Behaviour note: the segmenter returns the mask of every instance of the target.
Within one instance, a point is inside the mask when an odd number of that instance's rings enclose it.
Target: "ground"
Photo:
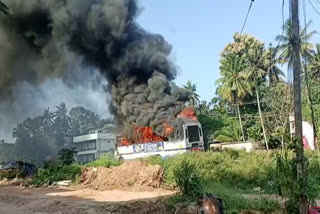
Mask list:
[[[168,214],[173,212],[168,210],[165,204],[165,198],[173,192],[161,190],[146,192],[134,192],[118,191],[114,190],[110,191],[98,191],[86,189],[78,190],[70,188],[27,188],[5,185],[0,185],[0,214],[102,214],[125,213],[136,213],[140,214],[155,213],[155,214],[159,213]]]

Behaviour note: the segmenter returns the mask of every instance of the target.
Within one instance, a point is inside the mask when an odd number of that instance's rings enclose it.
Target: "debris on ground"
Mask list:
[[[99,190],[112,190],[116,189],[121,190],[128,190],[141,191],[150,190],[155,188],[159,188],[163,183],[164,177],[164,173],[162,168],[158,165],[152,165],[144,161],[140,160],[134,160],[130,161],[126,161],[121,165],[116,167],[108,168],[103,167],[91,168],[83,168],[80,179],[81,187],[85,188],[89,188]]]
[[[189,204],[187,203],[177,203],[175,206],[175,210],[174,214],[198,214],[199,209],[196,203]]]
[[[5,179],[0,179],[0,185],[7,185],[11,184],[10,180],[9,182],[7,178],[3,178]]]
[[[53,182],[53,185],[56,186],[70,186],[70,185],[72,181],[70,180],[67,180],[63,181]]]

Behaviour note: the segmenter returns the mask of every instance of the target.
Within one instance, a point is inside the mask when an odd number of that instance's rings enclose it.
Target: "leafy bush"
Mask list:
[[[77,151],[73,148],[69,149],[64,149],[60,150],[58,154],[59,156],[59,161],[60,161],[62,165],[70,165],[74,163],[75,161],[75,156],[77,153]]]
[[[195,169],[194,165],[189,162],[188,160],[184,159],[179,166],[176,167],[173,172],[175,182],[178,187],[183,195],[184,196],[189,200],[193,200],[197,198],[202,195],[203,191],[203,188],[201,184],[200,178]]]
[[[33,182],[32,183],[39,186],[40,185],[47,184],[49,185],[53,183],[53,182],[65,180],[75,180],[75,179],[81,172],[81,166],[79,165],[74,164],[70,165],[62,165],[59,163],[50,163],[46,169],[39,169],[33,178]]]
[[[102,167],[106,167],[108,168],[112,166],[118,166],[122,163],[119,160],[115,159],[113,155],[111,154],[106,154],[102,156],[98,159],[87,164],[86,166],[89,167],[97,167],[101,166]]]

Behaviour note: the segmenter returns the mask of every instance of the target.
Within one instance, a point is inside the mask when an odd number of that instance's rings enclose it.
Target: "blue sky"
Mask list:
[[[140,0],[139,3],[143,10],[138,19],[139,24],[148,31],[161,34],[173,46],[172,57],[179,68],[179,73],[175,82],[179,85],[184,85],[189,79],[198,86],[198,92],[202,99],[209,101],[214,95],[215,91],[215,82],[219,77],[219,63],[220,53],[228,42],[232,42],[232,35],[236,32],[240,32],[250,1],[251,0],[144,0]],[[274,39],[276,35],[281,34],[282,16],[282,0],[255,0],[245,28],[244,33],[252,34],[267,45],[271,42],[276,45]],[[307,20],[311,19],[313,23],[310,30],[318,30],[320,33],[320,17],[312,8],[308,0],[306,0],[307,8]],[[288,0],[285,1],[284,15],[286,20],[288,17]],[[320,11],[320,4],[315,0],[310,0],[316,8]],[[319,42],[320,36],[316,35],[313,40]]]

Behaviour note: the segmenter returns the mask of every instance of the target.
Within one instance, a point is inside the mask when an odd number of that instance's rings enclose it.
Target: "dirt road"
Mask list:
[[[171,192],[162,190],[150,192],[136,192],[114,191],[109,191],[79,190],[75,190],[68,188],[61,189],[55,188],[43,188],[37,189],[16,187],[14,186],[0,185],[0,214],[97,214],[130,213],[135,213],[144,214],[151,213],[160,214],[173,213],[168,211],[164,203],[165,197],[173,193]]]

